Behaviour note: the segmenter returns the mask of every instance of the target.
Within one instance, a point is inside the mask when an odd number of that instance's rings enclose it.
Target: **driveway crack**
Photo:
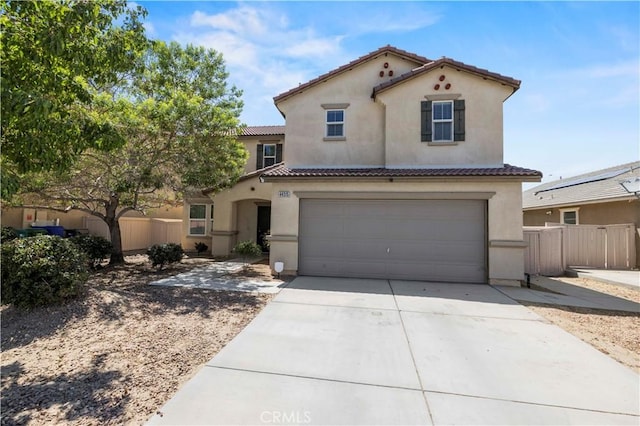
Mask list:
[[[431,424],[435,424],[432,413],[427,400],[426,392],[424,391],[425,387],[421,379],[417,366],[415,358],[408,335],[402,315],[392,286],[390,280],[387,280],[400,320],[405,339],[407,343],[412,361],[416,374],[420,388],[423,390],[422,394],[429,417]]]

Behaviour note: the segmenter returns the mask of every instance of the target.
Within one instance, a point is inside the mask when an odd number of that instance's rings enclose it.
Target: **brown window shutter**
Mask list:
[[[465,100],[454,100],[454,141],[465,141]]]
[[[421,142],[432,142],[432,101],[421,101]]]
[[[257,145],[256,164],[256,169],[258,170],[263,168],[263,154],[264,156],[263,144],[259,144]]]
[[[280,143],[276,145],[276,163],[278,163],[282,162],[283,146],[284,145]]]

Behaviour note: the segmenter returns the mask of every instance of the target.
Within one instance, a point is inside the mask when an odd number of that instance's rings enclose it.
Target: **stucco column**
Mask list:
[[[270,246],[270,265],[273,270],[275,262],[284,262],[284,274],[297,274],[298,264],[298,241],[299,199],[290,186],[284,184],[282,185],[273,185],[273,193],[271,205],[272,212]]]
[[[215,256],[229,256],[236,243],[237,233],[236,224],[237,202],[216,202],[214,205],[214,221],[212,233],[212,254]]]

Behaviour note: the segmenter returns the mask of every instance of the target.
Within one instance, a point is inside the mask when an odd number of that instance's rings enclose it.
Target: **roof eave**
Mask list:
[[[563,202],[555,204],[549,204],[539,205],[528,207],[523,207],[523,211],[531,211],[552,208],[577,207],[575,206],[598,204],[616,202],[625,201],[629,201],[640,200],[635,195],[631,194],[619,197],[606,198],[591,200],[581,201]]]
[[[447,182],[452,180],[461,181],[487,182],[496,180],[505,181],[530,182],[539,182],[542,177],[524,176],[502,176],[498,175],[486,176],[275,176],[261,175],[260,177],[262,182],[305,181],[338,181],[347,180],[351,182],[358,181],[365,181],[369,182],[374,181],[400,182],[405,181],[418,181]]]

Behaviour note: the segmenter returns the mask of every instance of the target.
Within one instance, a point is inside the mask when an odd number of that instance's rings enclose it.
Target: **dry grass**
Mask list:
[[[521,302],[537,313],[621,363],[640,373],[640,313],[563,306],[547,305]],[[557,279],[574,285],[636,302],[640,301],[640,291],[633,288],[614,285],[584,278],[564,278]]]
[[[2,382],[2,424],[140,424],[144,423],[199,367],[210,359],[254,318],[272,296],[245,293],[148,286],[148,282],[184,271],[212,260],[208,259],[189,259],[164,271],[157,272],[144,262],[144,256],[129,258],[130,264],[97,272],[90,280],[86,297],[61,306],[24,311],[5,306],[1,307],[2,327]],[[249,267],[248,272],[266,274],[264,266]]]

